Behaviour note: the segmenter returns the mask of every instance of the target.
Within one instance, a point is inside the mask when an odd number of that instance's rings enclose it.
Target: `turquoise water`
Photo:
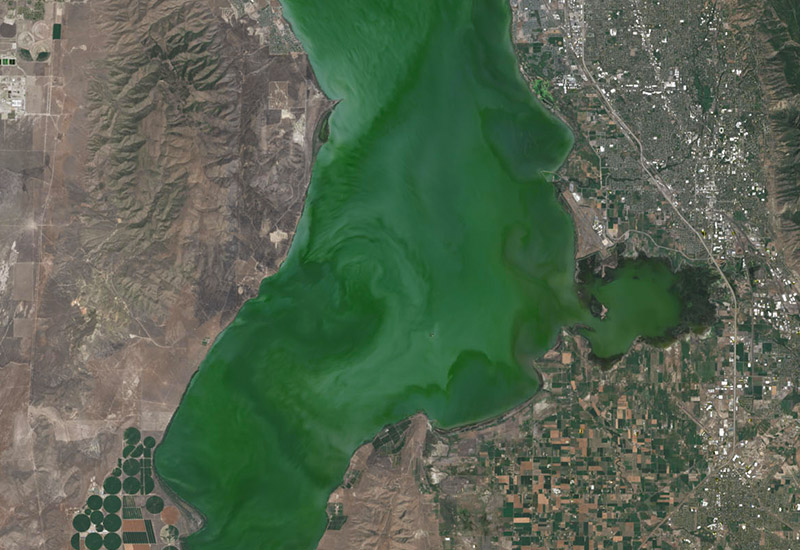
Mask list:
[[[423,409],[440,425],[452,426],[497,414],[533,395],[538,384],[530,361],[551,346],[560,327],[587,319],[574,291],[573,226],[540,171],[557,169],[573,143],[568,129],[541,108],[519,75],[509,36],[509,6],[501,0],[285,0],[285,12],[308,53],[322,87],[330,97],[342,100],[330,118],[330,138],[318,154],[304,212],[288,257],[278,273],[263,282],[258,297],[248,302],[213,346],[190,385],[156,454],[157,471],[167,486],[207,517],[205,527],[185,540],[186,547],[196,549],[313,548],[325,528],[327,495],[341,480],[353,451],[383,426]]]

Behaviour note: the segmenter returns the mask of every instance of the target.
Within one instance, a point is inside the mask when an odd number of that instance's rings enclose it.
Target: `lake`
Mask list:
[[[305,206],[291,250],[279,272],[262,283],[258,297],[246,303],[230,326],[219,336],[191,382],[155,456],[158,476],[169,488],[206,516],[205,527],[184,541],[192,549],[312,549],[325,530],[327,495],[341,480],[353,451],[385,426],[422,409],[442,427],[463,424],[495,415],[529,398],[539,386],[530,362],[550,348],[562,326],[595,322],[578,300],[574,285],[573,227],[542,171],[557,170],[572,146],[571,132],[537,103],[519,74],[509,35],[510,9],[503,0],[285,0],[285,14],[306,49],[321,86],[330,98],[341,99],[330,119],[330,135],[316,160]],[[608,322],[643,314],[640,310],[616,309],[621,278],[604,294],[611,303]],[[595,347],[608,337],[615,353],[621,338],[614,330],[593,325]]]

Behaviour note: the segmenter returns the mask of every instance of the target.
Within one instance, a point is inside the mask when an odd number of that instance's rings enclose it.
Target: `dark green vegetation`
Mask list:
[[[343,513],[342,506],[329,505],[327,510],[328,518],[328,522],[325,530],[340,530],[347,521],[348,517]]]
[[[100,511],[93,511],[95,512],[91,512],[89,516],[91,523],[96,524],[94,525],[99,526],[102,524],[104,517],[103,513]]]
[[[385,428],[373,439],[372,444],[374,448],[382,454],[389,455],[398,453],[402,448],[405,443],[405,431],[412,422],[408,419]]]
[[[82,532],[87,531],[91,523],[89,517],[84,514],[79,514],[73,518],[73,526],[77,531]]]
[[[130,427],[125,430],[123,435],[126,445],[135,445],[140,442],[141,435],[140,431],[134,427]]]
[[[92,550],[98,550],[102,547],[103,543],[103,538],[100,534],[96,533],[91,533],[86,536],[84,543],[87,549]]]
[[[285,11],[306,48],[326,93],[342,101],[330,117],[328,140],[319,152],[305,208],[289,255],[279,272],[262,283],[258,297],[248,302],[213,346],[190,385],[156,454],[159,473],[168,486],[206,516],[205,528],[186,539],[186,548],[311,548],[326,527],[325,503],[331,489],[340,482],[352,452],[381,428],[422,409],[441,425],[451,426],[495,415],[532,395],[539,382],[528,364],[552,344],[560,326],[588,319],[574,292],[573,226],[540,171],[557,169],[572,143],[568,130],[543,110],[520,77],[509,40],[509,6],[502,0],[370,1],[291,0]]]
[[[106,530],[111,532],[118,531],[121,526],[121,520],[119,516],[115,514],[107,514],[103,522],[103,525]]]
[[[95,510],[99,510],[103,505],[103,498],[97,495],[91,495],[87,500],[87,505],[90,509]]]
[[[780,403],[781,409],[784,413],[792,416],[796,418],[799,416],[796,410],[795,412],[795,407],[800,401],[800,394],[796,390],[786,396]]]
[[[670,289],[677,297],[681,305],[681,310],[678,324],[671,327],[666,332],[665,339],[673,340],[680,335],[690,330],[696,332],[702,331],[712,325],[716,316],[716,308],[711,300],[711,288],[718,280],[717,274],[709,267],[686,266],[680,269],[675,273],[675,278]]]
[[[694,77],[694,84],[697,96],[697,101],[705,114],[713,105],[713,95],[711,86],[702,81],[697,73]]]
[[[138,493],[141,487],[141,483],[139,479],[135,477],[127,477],[123,482],[123,489],[125,493],[130,494],[134,494]]]
[[[104,547],[110,550],[114,550],[118,549],[121,545],[122,541],[120,536],[116,533],[110,533],[105,536],[103,542]]]
[[[109,494],[115,494],[119,493],[122,487],[122,484],[118,477],[111,476],[106,479],[103,484],[104,491]]]
[[[122,544],[124,538],[143,538],[144,542],[151,544],[156,541],[152,531],[152,519],[145,520],[147,532],[122,533],[122,537],[118,533],[122,527],[122,519],[143,519],[141,508],[137,503],[135,495],[147,495],[154,490],[155,483],[152,475],[151,450],[155,445],[155,439],[149,436],[142,439],[138,429],[132,427],[125,430],[123,437],[124,443],[123,458],[117,459],[122,468],[116,467],[103,483],[104,498],[99,495],[92,495],[87,498],[85,511],[73,517],[73,526],[77,532],[72,536],[71,543],[73,548],[80,548],[81,533],[88,531],[93,524],[97,533],[88,533],[84,540],[84,548],[104,547],[108,550],[117,550]],[[158,515],[164,507],[163,499],[156,495],[150,495],[145,502],[145,507],[150,514]],[[124,482],[119,480],[123,469],[126,475]],[[123,497],[118,496],[121,490],[125,492]]]
[[[737,436],[738,440],[743,441],[751,440],[755,438],[758,434],[758,424],[748,423],[741,427],[737,428]]]
[[[163,499],[155,495],[148,498],[146,502],[146,508],[149,512],[153,514],[157,514],[161,512],[164,508],[164,504]]]
[[[550,85],[548,81],[542,78],[538,77],[532,82],[532,88],[534,92],[540,100],[548,104],[554,103],[554,99],[550,90]]]
[[[34,60],[30,51],[26,49],[19,49],[18,51],[21,58],[26,61],[34,61]],[[42,51],[37,54],[35,61],[40,62],[46,61],[50,56],[50,52]]]
[[[136,459],[131,458],[126,460],[123,464],[122,468],[124,473],[129,476],[134,476],[139,473],[140,467],[140,461]]]

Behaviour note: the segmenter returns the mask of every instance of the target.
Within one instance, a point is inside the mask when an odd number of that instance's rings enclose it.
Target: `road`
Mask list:
[[[734,354],[731,360],[732,365],[731,376],[733,390],[732,435],[733,445],[736,445],[737,384],[735,348],[738,337],[738,304],[735,291],[702,235],[685,217],[678,208],[678,204],[670,187],[664,183],[660,176],[652,171],[644,153],[643,144],[618,113],[587,67],[582,56],[570,45],[573,54],[578,62],[578,66],[588,82],[596,89],[608,112],[622,131],[626,138],[639,151],[639,164],[648,177],[648,181],[655,186],[669,204],[676,215],[697,238],[707,254],[710,261],[719,273],[731,296],[731,301],[733,317],[733,336]],[[585,34],[585,25],[583,30]]]
[[[639,154],[639,163],[649,182],[659,191],[678,218],[697,238],[726,286],[731,297],[732,314],[733,354],[731,358],[732,404],[732,449],[737,445],[737,392],[736,345],[738,338],[738,301],[733,287],[702,235],[686,218],[680,211],[672,189],[651,169],[640,140],[617,111],[586,65],[584,57],[576,46],[576,40],[567,40],[570,49],[586,81],[594,87],[602,101],[608,113],[622,131],[627,140],[636,148]],[[681,502],[677,503],[670,513],[643,537],[638,546],[642,547],[710,478],[731,462],[733,456],[729,456],[718,464]],[[581,26],[581,36],[578,43],[585,44],[586,25]],[[569,30],[565,29],[565,36],[571,36]],[[569,21],[568,13],[565,20]]]

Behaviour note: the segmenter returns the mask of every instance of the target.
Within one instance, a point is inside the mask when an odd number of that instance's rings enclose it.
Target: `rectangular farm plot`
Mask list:
[[[145,527],[148,540],[149,543],[154,544],[156,541],[154,531],[151,520],[145,520]]]
[[[141,519],[135,520],[128,520],[124,519],[122,529],[126,532],[146,532],[145,521]],[[141,518],[141,512],[140,515]]]
[[[123,533],[122,535],[123,543],[130,544],[154,544],[156,541],[155,535],[151,520],[123,520]]]
[[[148,534],[145,532],[123,532],[122,540],[124,544],[148,544]]]
[[[123,507],[123,520],[131,520],[142,519],[142,515],[141,508],[137,507]]]

